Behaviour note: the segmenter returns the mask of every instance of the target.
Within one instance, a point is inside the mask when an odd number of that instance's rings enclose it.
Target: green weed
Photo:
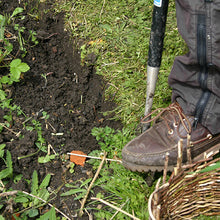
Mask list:
[[[37,220],[50,220],[54,219],[55,220],[56,218],[56,214],[55,209],[53,206],[49,211],[39,217]]]
[[[18,106],[14,105],[11,104],[11,100],[7,98],[7,95],[5,91],[5,88],[9,85],[20,80],[21,73],[27,72],[29,70],[29,66],[25,63],[24,63],[19,59],[12,59],[13,46],[10,42],[10,40],[16,40],[16,38],[19,42],[21,39],[21,29],[19,28],[15,22],[15,18],[23,12],[23,8],[16,8],[13,13],[9,16],[10,15],[1,15],[0,13],[0,45],[1,43],[0,52],[0,68],[4,67],[9,69],[8,73],[7,73],[0,78],[0,107],[3,109],[7,108],[8,110],[8,114],[3,117],[7,121],[5,126],[9,126],[12,120],[12,112],[16,110],[19,115],[22,112]],[[20,36],[20,37],[12,36],[12,34],[7,31],[8,25],[9,27],[12,23],[13,25],[15,30],[18,31],[18,36]],[[11,37],[6,37],[7,35],[8,33]],[[23,50],[22,48],[19,49]],[[21,43],[20,46],[21,48]]]
[[[49,155],[48,153],[46,156],[38,157],[38,162],[41,163],[45,163],[49,162],[57,157],[56,156],[55,154]]]
[[[72,195],[74,196],[74,200],[79,200],[83,198],[84,198],[85,195],[87,191],[88,185],[91,181],[93,179],[89,178],[84,181],[78,180],[74,183],[72,184],[66,184],[64,185],[68,188],[72,188],[70,190],[66,191],[67,192],[61,194],[61,196],[68,196]],[[80,183],[80,186],[78,186],[78,183]]]
[[[31,194],[25,194],[24,192],[20,191],[17,193],[15,199],[14,197],[14,202],[22,204],[23,208],[23,210],[21,211],[25,217],[31,217],[29,218],[35,217],[39,215],[38,207],[41,207],[45,205],[45,201],[44,203],[42,200],[46,201],[46,205],[48,201],[50,194],[47,189],[48,186],[50,182],[51,177],[50,173],[49,175],[48,173],[39,185],[38,175],[36,171],[34,171],[32,176],[31,187]]]
[[[124,128],[123,127],[122,131],[116,131],[113,129],[107,126],[103,128],[98,128],[96,127],[92,129],[92,135],[95,136],[102,150],[108,153],[108,157],[112,158],[118,155],[120,155],[122,148],[127,142],[133,138],[134,138],[134,136],[133,132],[128,129]]]
[[[2,180],[9,177],[10,178],[12,178],[13,174],[13,172],[12,161],[11,154],[7,149],[6,154],[6,158],[4,158],[4,150],[3,150],[5,146],[5,144],[1,144],[0,147],[0,159],[2,159],[4,161],[6,168],[0,171],[0,180]]]
[[[6,199],[10,202],[12,198],[14,203],[21,204],[23,208],[24,209],[16,210],[18,213],[22,213],[21,217],[25,220],[34,217],[38,216],[39,214],[38,208],[43,206],[47,204],[50,196],[50,192],[47,189],[48,186],[50,182],[51,176],[50,174],[47,174],[44,178],[40,184],[39,185],[38,175],[36,171],[33,171],[32,181],[27,181],[32,184],[31,185],[31,193],[26,193],[22,191],[17,191],[14,196],[10,196]],[[9,151],[7,151],[6,159],[4,159],[4,152],[2,151],[5,146],[1,144],[0,149],[0,159],[3,159],[5,163],[7,168],[1,171],[0,174],[0,179],[1,183],[5,182],[5,179],[9,177],[11,178],[13,173],[11,156]],[[45,215],[41,215],[40,219],[51,219],[47,217],[50,216],[55,216],[55,211],[53,207],[51,210],[47,212],[48,214],[45,213]],[[17,184],[21,178],[21,176],[17,175],[14,179],[15,183]],[[7,192],[12,191],[3,188],[3,192]],[[5,206],[1,205],[0,205],[0,210]],[[2,198],[0,198],[1,202],[4,201]],[[2,217],[1,214],[0,217]]]
[[[21,62],[21,60],[19,59],[14,59],[14,61],[13,59],[9,65],[10,67],[10,74],[2,77],[0,81],[0,83],[4,84],[8,84],[10,85],[15,82],[18,82],[20,78],[22,72],[26,72],[31,68],[25,63]]]

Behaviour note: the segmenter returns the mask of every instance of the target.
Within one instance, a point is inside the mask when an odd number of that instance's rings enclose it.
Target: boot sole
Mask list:
[[[153,172],[157,171],[159,172],[163,170],[164,168],[164,166],[153,166],[139,165],[135,164],[122,160],[122,163],[125,168],[132,171],[137,172],[135,171],[140,172],[144,172],[153,171]],[[172,171],[173,170],[173,166],[169,166],[168,169],[168,171]]]
[[[123,160],[122,159],[122,163],[124,167],[130,170],[136,172],[134,171],[141,172],[156,171],[160,172],[160,171],[164,170],[164,166],[149,166],[136,164]],[[206,158],[212,158],[212,157],[220,152],[220,143],[216,145],[215,145],[201,154],[195,157],[192,161],[193,163],[204,159],[204,155],[206,155]],[[167,168],[168,171],[173,171],[173,168],[176,166],[174,165],[169,165]],[[183,164],[184,165],[187,163]]]

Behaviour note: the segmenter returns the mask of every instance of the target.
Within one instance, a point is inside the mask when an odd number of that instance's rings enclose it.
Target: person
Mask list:
[[[183,141],[183,163],[187,163],[187,151],[186,153],[187,138],[190,134],[190,142],[191,156],[193,161],[199,160],[204,153],[213,150],[219,150],[220,136],[220,0],[176,0],[176,13],[178,30],[187,44],[189,51],[186,55],[176,57],[169,77],[168,82],[172,89],[172,104],[164,109],[160,109],[158,115],[151,119],[151,121],[155,120],[153,126],[131,141],[122,149],[122,160],[125,167],[133,171],[159,171],[163,170],[165,158],[167,153],[169,160],[169,164],[168,169],[170,170],[176,165],[178,153],[178,143],[181,138]]]

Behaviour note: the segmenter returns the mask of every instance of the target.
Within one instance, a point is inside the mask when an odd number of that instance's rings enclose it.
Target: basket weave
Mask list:
[[[155,190],[151,195],[149,199],[148,206],[149,214],[151,220],[166,219],[191,219],[197,217],[201,215],[212,216],[220,215],[220,158],[214,159],[211,157],[205,159],[198,162],[183,166],[178,171],[175,169],[170,178],[168,182],[159,187],[159,181]]]

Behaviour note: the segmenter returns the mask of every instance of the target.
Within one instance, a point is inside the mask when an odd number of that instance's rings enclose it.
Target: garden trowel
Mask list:
[[[148,55],[147,76],[147,86],[146,97],[145,112],[145,116],[149,114],[151,111],[155,89],[161,62],[163,47],[163,43],[165,31],[167,15],[168,7],[169,0],[154,0],[154,4],[152,20],[151,32],[150,36],[149,49]],[[150,126],[150,123],[144,123],[143,126],[143,131],[147,130]],[[146,118],[147,121],[150,118]]]

